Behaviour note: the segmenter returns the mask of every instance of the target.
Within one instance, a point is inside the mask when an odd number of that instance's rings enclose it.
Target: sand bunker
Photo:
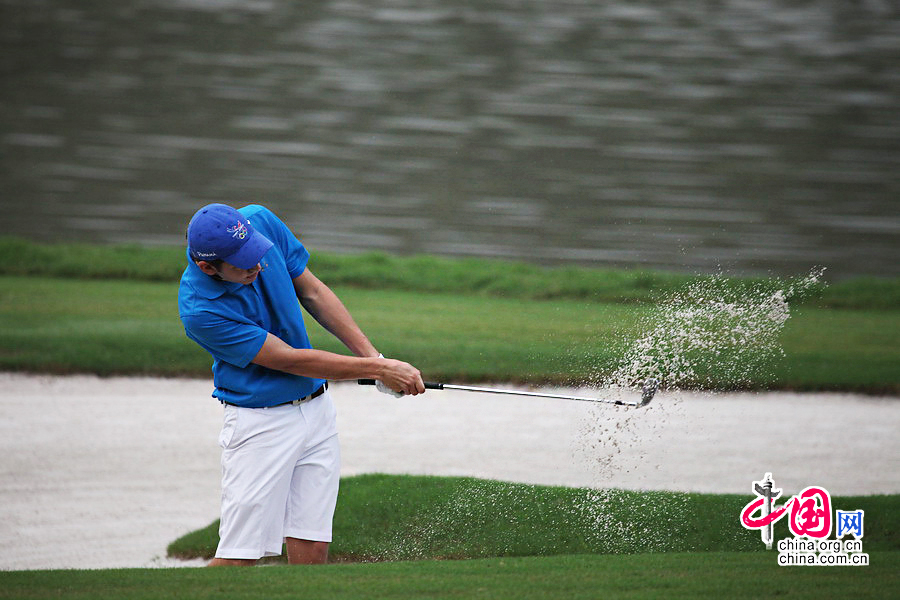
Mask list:
[[[540,484],[741,493],[749,494],[750,483],[770,471],[787,494],[816,483],[836,495],[900,493],[900,444],[895,433],[900,427],[899,399],[830,394],[658,394],[649,408],[629,409],[574,402],[442,391],[397,400],[349,382],[331,387],[339,410],[344,476],[372,472],[471,476]],[[0,374],[0,569],[91,568],[170,566],[164,550],[173,539],[218,518],[219,486],[219,448],[216,444],[222,408],[211,396],[209,380],[134,378],[58,377]],[[552,390],[556,392],[591,396],[592,390]]]

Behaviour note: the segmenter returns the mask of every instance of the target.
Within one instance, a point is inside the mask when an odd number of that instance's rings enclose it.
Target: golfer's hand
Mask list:
[[[419,370],[405,362],[385,358],[381,376],[376,382],[376,388],[380,391],[399,397],[403,395],[418,395],[426,390]]]

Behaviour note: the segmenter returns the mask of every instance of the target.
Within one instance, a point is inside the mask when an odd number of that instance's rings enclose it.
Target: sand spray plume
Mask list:
[[[632,397],[647,377],[658,377],[667,388],[664,399],[641,408],[587,406],[588,429],[582,432],[575,451],[588,461],[596,489],[574,489],[564,498],[549,498],[536,486],[477,480],[461,481],[438,510],[410,515],[385,534],[382,545],[371,555],[370,560],[413,560],[436,556],[452,557],[461,555],[468,531],[490,532],[491,545],[474,550],[474,556],[509,555],[531,552],[554,554],[566,547],[561,540],[546,539],[536,548],[525,533],[529,523],[543,523],[547,530],[577,530],[586,547],[595,552],[644,552],[670,548],[684,525],[683,515],[690,512],[692,499],[688,494],[672,493],[635,494],[622,487],[640,485],[641,472],[660,469],[641,444],[658,436],[668,428],[667,420],[681,409],[676,392],[680,387],[715,389],[747,383],[782,353],[778,337],[790,315],[789,303],[810,292],[818,283],[823,271],[819,268],[800,280],[744,283],[720,275],[699,280],[660,303],[641,329],[644,333],[630,345],[616,371],[602,379],[604,392]],[[701,423],[691,423],[692,431],[678,434],[703,435]]]
[[[780,335],[790,315],[790,304],[821,290],[824,268],[816,267],[804,276],[788,280],[767,280],[748,283],[717,275],[694,282],[662,301],[645,322],[642,335],[631,344],[613,374],[596,378],[611,396],[629,394],[648,377],[658,378],[664,391],[662,398],[643,410],[649,412],[636,419],[634,410],[624,410],[606,414],[592,411],[586,420],[578,451],[589,464],[600,486],[615,485],[614,475],[654,468],[641,449],[643,442],[660,437],[670,418],[681,413],[679,390],[683,389],[718,390],[741,388],[765,378],[783,354]],[[697,423],[693,434],[702,432],[702,423]]]
[[[771,281],[760,282],[750,286],[740,286],[720,274],[691,284],[662,303],[658,311],[650,317],[646,333],[631,345],[618,369],[606,379],[604,387],[615,389],[634,387],[648,377],[656,377],[664,387],[671,389],[689,386],[705,389],[742,387],[750,383],[769,365],[783,354],[779,339],[782,330],[790,315],[789,302],[805,297],[819,285],[824,268],[817,267],[801,278],[790,280],[785,284]]]
[[[668,528],[660,525],[675,522],[688,508],[688,495],[663,493],[640,494],[616,489],[572,489],[559,494],[547,494],[540,486],[473,479],[460,482],[440,508],[395,524],[371,560],[421,560],[437,555],[451,558],[457,555],[472,558],[503,555],[558,554],[571,548],[572,540],[562,537],[549,537],[536,545],[530,538],[529,524],[540,523],[549,531],[577,531],[584,551],[610,553],[664,550],[672,545]],[[467,546],[473,530],[489,535],[490,543],[481,547]]]

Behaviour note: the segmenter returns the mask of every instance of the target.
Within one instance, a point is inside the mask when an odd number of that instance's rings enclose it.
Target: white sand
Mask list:
[[[900,493],[900,403],[898,399],[840,395],[761,394],[658,394],[650,406],[639,410],[596,404],[436,390],[418,398],[393,399],[349,382],[331,387],[339,410],[344,475],[374,472],[472,476],[542,484],[743,493],[750,495],[751,482],[769,471],[787,495],[816,484],[836,495]],[[207,380],[0,375],[0,569],[89,568],[168,566],[166,545],[183,534],[207,525],[218,517],[220,405],[210,397],[211,383]],[[591,396],[590,390],[570,391]]]

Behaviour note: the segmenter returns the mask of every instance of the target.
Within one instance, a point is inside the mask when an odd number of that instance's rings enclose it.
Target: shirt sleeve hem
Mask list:
[[[306,271],[306,266],[305,264],[301,267],[303,268],[296,269],[296,272],[289,272],[289,276],[292,280],[301,275]]]
[[[252,350],[248,350],[246,354],[242,356],[239,362],[233,364],[240,368],[244,368],[248,366],[257,355],[262,348],[268,336],[268,332],[264,330],[261,330],[258,337],[250,348],[254,348]]]

